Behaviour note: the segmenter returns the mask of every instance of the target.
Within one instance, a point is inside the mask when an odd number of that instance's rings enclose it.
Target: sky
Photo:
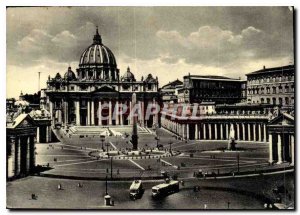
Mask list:
[[[18,98],[20,92],[27,93],[34,93],[38,91],[38,72],[40,72],[40,87],[45,88],[49,74],[52,78],[58,72],[62,75],[66,72],[69,64],[74,72],[78,67],[80,56],[91,43],[97,25],[102,38],[103,44],[110,48],[115,55],[121,77],[125,72],[128,65],[138,80],[150,73],[158,78],[160,87],[169,82],[177,79],[182,80],[184,75],[221,75],[236,78],[246,79],[245,74],[267,67],[281,66],[294,63],[293,34],[293,11],[287,7],[19,7],[15,8],[11,7],[6,9],[6,42],[7,46],[6,55],[6,96]]]

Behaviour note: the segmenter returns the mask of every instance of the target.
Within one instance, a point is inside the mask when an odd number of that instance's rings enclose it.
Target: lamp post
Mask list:
[[[102,144],[102,151],[104,149],[103,144],[105,140],[105,137],[101,137],[101,134],[100,136]]]
[[[108,152],[109,143],[106,143],[107,150],[107,154],[109,158],[109,150]]]
[[[157,145],[156,145],[158,149],[158,147],[159,137],[157,135],[155,138],[156,142],[157,140]]]
[[[173,143],[171,140],[169,143],[170,147],[171,148],[169,149],[171,154],[172,150],[171,146]]]

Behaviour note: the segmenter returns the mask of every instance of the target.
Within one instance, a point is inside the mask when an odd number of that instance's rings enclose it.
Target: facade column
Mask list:
[[[229,128],[227,127],[229,127],[227,123],[226,124],[226,139],[229,139]]]
[[[206,125],[207,124],[203,123],[203,138],[205,141],[206,137]]]
[[[189,140],[189,124],[186,124],[186,132],[187,136],[186,134],[187,140]]]
[[[21,141],[20,137],[17,137],[15,141],[15,176],[19,175],[20,173],[20,168],[21,152]]]
[[[90,120],[91,116],[90,109],[90,102],[88,99],[87,104],[87,125],[90,126]]]
[[[245,135],[245,131],[246,133],[245,129],[245,125],[246,124],[242,123],[242,140],[246,141],[244,140],[246,140]]]
[[[91,103],[91,125],[94,126],[95,124],[95,113],[94,104],[94,100],[92,100]]]
[[[237,125],[237,140],[240,140],[240,132],[239,123],[235,124]]]
[[[295,159],[294,154],[294,148],[295,150],[294,145],[294,135],[290,135],[290,139],[291,143],[290,148],[291,146],[291,164],[289,165],[294,166]]]
[[[251,141],[251,130],[250,123],[248,123],[248,141]]]
[[[129,105],[129,111],[128,120],[128,124],[131,125],[132,121],[132,116],[131,118],[132,113],[131,115],[132,107],[132,103],[130,100]]]
[[[224,133],[223,129],[223,125],[221,122],[220,127],[220,139],[223,140],[224,138],[224,134],[222,133]]]
[[[200,138],[197,136],[199,136],[198,125],[199,124],[195,124],[195,140],[198,139]]]
[[[269,163],[273,163],[273,143],[272,134],[269,134]]]
[[[282,162],[282,143],[281,136],[282,135],[278,134],[278,140],[277,144],[278,150],[278,160],[277,164],[281,164]]]
[[[15,168],[16,164],[15,165],[16,159],[16,155],[15,153],[16,145],[15,141],[16,142],[14,138],[10,138],[12,139],[9,139],[11,147],[11,155],[7,162],[8,167],[8,171],[7,174],[8,178],[13,177],[15,174],[15,170],[16,172]]]
[[[112,125],[112,103],[110,99],[109,102],[109,125]]]
[[[29,173],[30,171],[30,136],[27,136],[26,147],[26,172]]]
[[[186,125],[182,124],[182,138],[185,139],[185,126]]]
[[[124,120],[123,109],[123,104],[121,101],[121,110],[120,121],[120,125],[123,125],[124,124]]]
[[[264,129],[264,142],[267,142],[267,135],[266,128],[266,124],[263,125]]]
[[[115,108],[114,113],[115,111],[115,119],[116,125],[119,125],[119,111],[120,113],[119,108],[119,103],[120,102],[116,101]]]
[[[259,137],[258,141],[261,142],[262,142],[261,128],[261,124],[258,124],[258,133]]]
[[[49,135],[48,132],[49,134],[48,126],[46,126],[46,143],[50,142],[49,141]]]
[[[144,105],[144,101],[141,101],[141,126],[144,127],[145,125],[144,118],[145,110],[143,109],[145,109]]]
[[[254,141],[257,141],[256,136],[256,123],[253,123],[253,137]]]
[[[98,106],[98,125],[102,125],[102,106],[101,101],[99,101]]]
[[[76,125],[79,126],[80,126],[80,105],[79,101],[75,101],[76,116]]]
[[[36,141],[39,143],[40,141],[40,127],[37,127]]]
[[[217,123],[214,124],[215,130],[215,140],[219,139],[218,138],[218,134]]]
[[[52,125],[54,125],[54,121],[53,112],[53,102],[49,101],[49,110],[51,118]]]
[[[211,124],[210,123],[208,124],[209,130],[209,140],[213,139],[212,138],[212,133]]]

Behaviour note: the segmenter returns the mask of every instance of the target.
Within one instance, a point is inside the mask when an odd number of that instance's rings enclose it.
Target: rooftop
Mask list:
[[[264,65],[263,69],[256,71],[246,74],[246,76],[251,75],[261,74],[273,72],[291,72],[295,70],[295,66],[293,65],[289,65],[285,66],[277,67],[270,68],[266,68]]]

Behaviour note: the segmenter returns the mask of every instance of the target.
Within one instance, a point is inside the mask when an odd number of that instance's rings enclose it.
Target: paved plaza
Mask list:
[[[99,208],[110,209],[126,208],[131,209],[173,209],[177,208],[196,209],[256,209],[263,208],[265,203],[269,201],[274,202],[278,197],[271,190],[287,182],[287,190],[282,201],[288,204],[293,202],[293,196],[294,176],[292,171],[288,171],[283,174],[275,170],[280,170],[279,166],[269,166],[268,161],[268,145],[264,143],[242,142],[238,143],[236,151],[226,151],[227,141],[181,141],[165,129],[149,132],[139,131],[139,150],[153,150],[151,156],[113,156],[113,153],[122,153],[131,147],[130,136],[126,137],[128,130],[124,129],[121,136],[107,136],[103,142],[97,134],[82,135],[75,132],[71,135],[60,131],[61,142],[46,144],[36,144],[36,164],[45,167],[50,167],[37,175],[7,183],[8,194],[7,203],[8,208],[84,208],[95,209]],[[161,172],[166,172],[171,176],[185,182],[180,185],[180,192],[169,196],[158,202],[151,198],[151,187],[163,181]],[[129,186],[134,178],[141,178],[144,182],[145,192],[138,205],[129,199]],[[105,177],[108,177],[108,191],[116,205],[110,207],[104,206],[105,184]],[[102,143],[105,151],[109,151],[112,155],[108,157],[100,158],[94,155],[102,152]],[[157,143],[156,134],[159,138],[158,144],[163,145],[159,150],[167,153],[163,154],[155,153]],[[206,178],[196,178],[194,174],[200,171],[207,174]],[[35,200],[31,200],[31,194],[35,193],[39,197]],[[194,186],[200,186],[200,192],[194,192]],[[57,190],[58,184],[62,184],[63,190]],[[173,154],[169,155],[170,143]],[[281,166],[288,168],[288,163]],[[83,187],[78,187],[78,183],[83,184]]]

